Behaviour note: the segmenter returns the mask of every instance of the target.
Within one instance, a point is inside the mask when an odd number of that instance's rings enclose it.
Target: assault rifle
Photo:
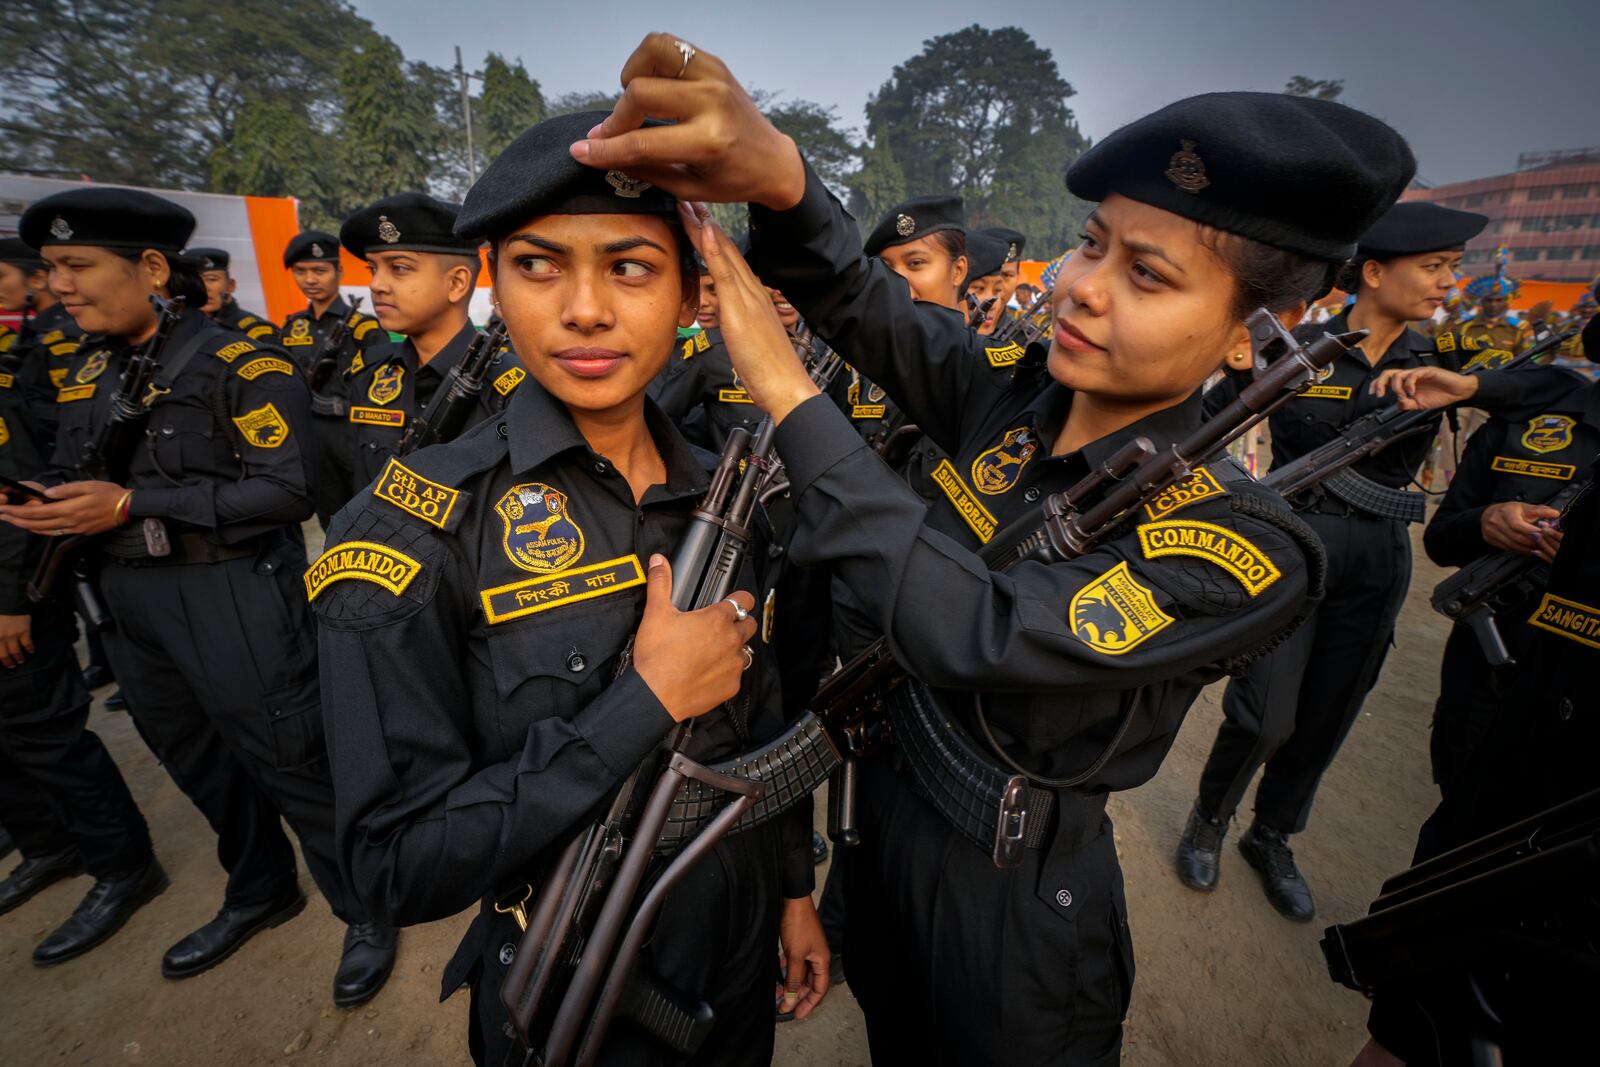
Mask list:
[[[128,358],[98,434],[83,445],[75,467],[81,479],[122,484],[128,480],[135,450],[144,436],[151,405],[162,391],[155,383],[165,348],[182,313],[182,299],[165,300],[153,295],[149,299],[158,312],[157,328],[148,342]],[[49,538],[26,590],[31,601],[39,603],[51,594],[63,563],[91,538],[87,535],[64,535]],[[141,525],[150,556],[169,556],[171,549],[162,520],[147,517]],[[80,584],[80,596],[88,591]]]
[[[1548,566],[1535,555],[1500,551],[1483,556],[1467,564],[1435,587],[1431,599],[1432,609],[1453,621],[1467,624],[1476,636],[1488,663],[1495,667],[1513,666],[1516,661],[1507,648],[1494,616],[1495,611],[1521,602],[1531,593],[1548,584]],[[1547,502],[1547,506],[1563,511],[1581,488],[1592,483],[1586,482],[1568,486]]]
[[[1348,467],[1381,451],[1399,440],[1433,430],[1433,420],[1439,416],[1439,410],[1404,411],[1396,402],[1358,418],[1341,429],[1336,438],[1280,467],[1276,467],[1261,479],[1262,483],[1288,498],[1326,480]],[[1569,331],[1547,337],[1498,369],[1509,370],[1524,364],[1557,347],[1577,331]]]
[[[991,743],[992,755],[982,750],[948,715],[939,713],[928,693],[919,692],[882,637],[825,681],[813,703],[845,757],[830,787],[829,831],[834,842],[850,846],[860,839],[853,808],[856,789],[856,760],[880,748],[892,734],[902,739],[901,751],[924,790],[948,821],[991,854],[997,867],[1019,865],[1030,828],[1044,821],[1037,804],[1052,794],[1030,789],[1029,777]],[[1234,401],[1182,441],[1158,451],[1147,438],[1134,439],[1064,492],[1047,496],[1040,516],[1022,517],[998,532],[979,555],[990,570],[1005,571],[1026,559],[1053,564],[1087,554],[1142,506],[1187,477],[1307,386],[1319,371],[1365,336],[1365,331],[1323,335],[1302,345],[1264,308],[1248,316],[1256,378]],[[1098,769],[1121,739],[1121,730],[1086,775]],[[994,766],[995,755],[1009,764],[1005,768]]]
[[[611,1022],[620,1011],[678,1056],[691,1057],[715,1024],[712,1011],[636,968],[639,954],[669,893],[728,833],[770,821],[816,789],[838,763],[838,755],[818,720],[808,714],[765,747],[710,767],[687,756],[695,720],[675,726],[661,747],[627,778],[605,816],[567,844],[539,889],[525,887],[496,909],[513,914],[524,933],[500,994],[517,1039],[506,1063],[555,1067],[594,1064]],[[713,604],[729,595],[749,546],[759,498],[776,473],[774,424],[768,417],[753,435],[741,426],[731,430],[708,489],[676,549],[672,563],[674,605],[685,612]],[[735,705],[729,706],[737,733],[745,732]],[[619,674],[631,659],[631,644],[620,659]]]
[[[466,424],[491,368],[495,363],[507,337],[504,321],[498,321],[487,330],[478,334],[460,359],[450,370],[423,412],[406,431],[398,447],[397,455],[403,457],[418,449],[455,439]]]
[[[1015,341],[1024,347],[1038,340],[1043,334],[1049,320],[1042,324],[1035,321],[1037,317],[1047,306],[1053,294],[1049,291],[1045,291],[1027,308],[1019,312],[1018,316],[1002,321],[991,336],[991,340],[999,342],[1008,342]]]
[[[321,393],[336,370],[338,353],[350,334],[350,320],[356,318],[363,302],[363,297],[353,297],[350,302],[350,312],[336,320],[318,346],[309,363],[310,386],[314,393]]]

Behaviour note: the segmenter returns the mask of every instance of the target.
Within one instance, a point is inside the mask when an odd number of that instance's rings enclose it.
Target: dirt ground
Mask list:
[[[1323,785],[1310,830],[1295,839],[1296,854],[1318,898],[1318,921],[1303,927],[1283,920],[1271,909],[1229,838],[1219,890],[1207,896],[1181,887],[1169,863],[1220,715],[1221,685],[1210,688],[1193,709],[1167,762],[1152,782],[1111,802],[1128,890],[1139,972],[1126,1032],[1124,1063],[1130,1066],[1244,1064],[1346,1064],[1364,1040],[1365,1001],[1328,981],[1318,944],[1324,925],[1361,916],[1383,879],[1406,865],[1419,826],[1437,798],[1426,765],[1427,731],[1446,626],[1428,607],[1427,595],[1441,575],[1419,553],[1416,574],[1388,664],[1358,723]],[[168,982],[158,974],[161,952],[214,913],[224,889],[210,830],[145,748],[125,715],[107,713],[97,704],[90,723],[108,744],[148,819],[173,886],[107,943],[81,959],[43,972],[30,964],[32,946],[68,915],[90,883],[85,877],[58,884],[0,920],[0,1064],[160,1065],[166,1067],[254,1067],[258,1065],[465,1064],[465,993],[439,1005],[439,974],[469,916],[403,931],[395,975],[374,1002],[350,1012],[333,1008],[329,991],[343,933],[302,871],[311,904],[299,919],[254,938],[223,966],[184,982]],[[840,989],[809,1020],[779,1027],[777,1065],[868,1064],[862,1016],[847,989]]]

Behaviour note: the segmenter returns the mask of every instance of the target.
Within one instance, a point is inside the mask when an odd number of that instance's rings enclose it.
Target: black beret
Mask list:
[[[8,263],[28,271],[43,269],[45,265],[38,251],[19,238],[14,237],[0,239],[0,262]]]
[[[1415,173],[1415,159],[1404,139],[1392,128],[1370,115],[1334,102],[1277,93],[1223,92],[1185,98],[1116,130],[1085,153],[1066,172],[1068,190],[1084,200],[1101,201],[1113,192],[1231,233],[1317,259],[1341,261],[1352,257],[1358,240],[1400,196]]]
[[[1007,243],[1008,249],[1005,262],[1019,261],[1026,244],[1026,238],[1021,232],[1005,227],[987,227],[978,232],[997,238]]]
[[[527,130],[501,152],[468,191],[453,229],[459,237],[493,238],[531,217],[550,214],[640,214],[676,217],[676,198],[649,183],[636,180],[619,170],[602,171],[585,165],[571,157],[570,145],[587,137],[588,131],[608,117],[608,112],[588,111],[553,117]]]
[[[455,237],[454,228],[460,210],[459,206],[420,192],[406,192],[380,200],[356,211],[344,220],[339,234],[341,243],[356,257],[364,257],[368,251],[407,251],[474,256],[481,242],[476,238]]]
[[[1360,239],[1357,258],[1375,258],[1410,255],[1463,248],[1468,241],[1479,234],[1489,221],[1487,216],[1453,209],[1425,201],[1395,203]]]
[[[1010,243],[985,231],[974,231],[967,234],[967,253],[969,268],[963,285],[970,285],[973,281],[991,274],[998,274],[1007,261]]]
[[[171,201],[141,190],[93,186],[54,194],[32,203],[21,216],[18,227],[21,240],[35,248],[61,244],[83,245],[130,250],[154,249],[166,253],[178,254],[194,231],[196,220],[190,211]]]
[[[283,256],[283,264],[287,268],[301,262],[339,262],[339,240],[334,235],[318,230],[308,230],[297,234],[286,246]]]
[[[230,255],[225,249],[211,247],[191,247],[184,250],[184,257],[194,263],[196,269],[202,272],[209,271],[228,271],[230,264]]]
[[[921,238],[942,230],[955,230],[965,232],[964,207],[960,197],[952,195],[938,195],[913,198],[893,207],[871,232],[864,243],[865,255],[876,256],[887,248]]]

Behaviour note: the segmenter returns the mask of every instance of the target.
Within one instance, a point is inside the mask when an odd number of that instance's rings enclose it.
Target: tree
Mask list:
[[[890,79],[870,98],[866,111],[874,149],[883,140],[904,176],[908,196],[956,191],[964,198],[969,226],[1004,223],[1030,235],[1041,253],[1069,244],[1088,208],[1067,193],[1061,178],[1066,167],[1088,146],[1066,101],[1075,91],[1061,76],[1051,52],[1038,46],[1026,32],[1014,27],[991,30],[976,25],[926,41],[921,52],[894,69]]]
[[[211,186],[216,190],[262,196],[292,196],[301,199],[302,225],[325,227],[338,220],[337,179],[323,164],[335,151],[328,135],[314,127],[305,111],[284,100],[253,101],[238,112],[231,141],[212,150],[209,161]]]
[[[1301,75],[1294,75],[1286,84],[1283,92],[1291,96],[1309,97],[1322,100],[1335,101],[1341,96],[1344,86],[1344,79],[1317,80]]]
[[[500,54],[490,52],[485,60],[481,100],[473,110],[485,159],[492,160],[520,134],[546,117],[547,106],[538,82],[529,76],[520,59],[510,64]]]
[[[907,185],[904,173],[894,156],[889,137],[880,127],[871,131],[868,142],[862,149],[860,170],[849,178],[850,198],[849,208],[865,228],[869,229],[894,206],[907,198]]]
[[[847,131],[839,127],[836,109],[805,100],[778,103],[762,94],[757,94],[763,111],[776,128],[792,138],[823,181],[837,192],[844,190],[858,155],[858,149]]]
[[[384,196],[411,190],[426,190],[438,156],[445,150],[445,131],[437,108],[445,73],[417,63],[408,67],[399,49],[388,38],[372,35],[346,57],[339,74],[339,116],[334,156],[338,184],[338,206],[341,215]]]

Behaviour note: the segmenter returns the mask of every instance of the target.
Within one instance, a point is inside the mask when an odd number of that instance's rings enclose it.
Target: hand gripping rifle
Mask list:
[[[857,759],[880,748],[893,734],[922,791],[951,823],[991,855],[999,868],[1019,865],[1030,832],[1038,833],[1054,793],[1030,787],[1030,780],[1055,788],[1077,784],[1100,769],[1120,741],[1129,718],[1090,769],[1072,781],[1037,780],[1010,761],[990,737],[991,754],[983,750],[923,690],[894,659],[883,637],[826,680],[815,698],[815,708],[845,756],[830,785],[829,837],[843,846],[860,842],[854,811]],[[1087,554],[1145,504],[1190,475],[1307,386],[1317,373],[1365,336],[1365,331],[1323,335],[1303,345],[1284,329],[1275,316],[1261,308],[1248,317],[1256,379],[1235,400],[1183,440],[1158,452],[1146,438],[1134,439],[1066,491],[1048,496],[1041,515],[1021,518],[1000,531],[979,555],[990,569],[1004,572],[1022,561],[1061,562]],[[996,755],[1008,766],[995,766]]]
[[[1535,555],[1498,551],[1473,560],[1436,586],[1431,597],[1432,609],[1453,621],[1467,624],[1477,638],[1488,664],[1495,667],[1514,666],[1516,661],[1507,648],[1494,616],[1495,611],[1516,604],[1548,583],[1548,566]],[[1593,484],[1592,480],[1567,486],[1545,505],[1564,511],[1583,488]]]
[[[153,295],[149,299],[159,313],[156,330],[147,343],[127,359],[118,386],[109,403],[106,418],[98,433],[81,448],[76,467],[81,479],[122,484],[128,480],[134,451],[144,436],[151,405],[162,390],[155,383],[165,348],[182,311],[182,300],[165,300]],[[49,538],[26,591],[33,602],[41,602],[51,594],[63,563],[91,538],[87,535],[65,535]],[[150,556],[170,555],[170,543],[160,519],[144,519],[143,530]]]
[[[363,297],[353,297],[350,302],[350,313],[336,320],[318,346],[309,363],[310,384],[313,393],[319,393],[325,388],[337,369],[337,356],[350,334],[350,320],[358,317]]]
[[[433,444],[452,440],[461,433],[505,342],[507,329],[501,320],[475,337],[462,357],[448,373],[424,411],[404,433],[396,454],[403,457],[416,450]]]
[[[715,1023],[710,1007],[687,998],[634,966],[669,892],[730,832],[769,821],[820,786],[839,759],[819,721],[809,714],[764,748],[709,767],[686,755],[695,724],[692,718],[674,728],[663,744],[624,783],[605,816],[567,844],[536,894],[531,887],[508,908],[524,931],[500,994],[517,1037],[507,1064],[559,1067],[594,1064],[610,1024],[619,1010],[679,1056],[691,1057]],[[758,500],[775,471],[774,424],[765,418],[754,435],[740,426],[731,431],[708,489],[676,549],[672,563],[674,606],[685,612],[713,604],[729,595],[750,543]],[[619,672],[631,660],[631,647],[624,651]]]

